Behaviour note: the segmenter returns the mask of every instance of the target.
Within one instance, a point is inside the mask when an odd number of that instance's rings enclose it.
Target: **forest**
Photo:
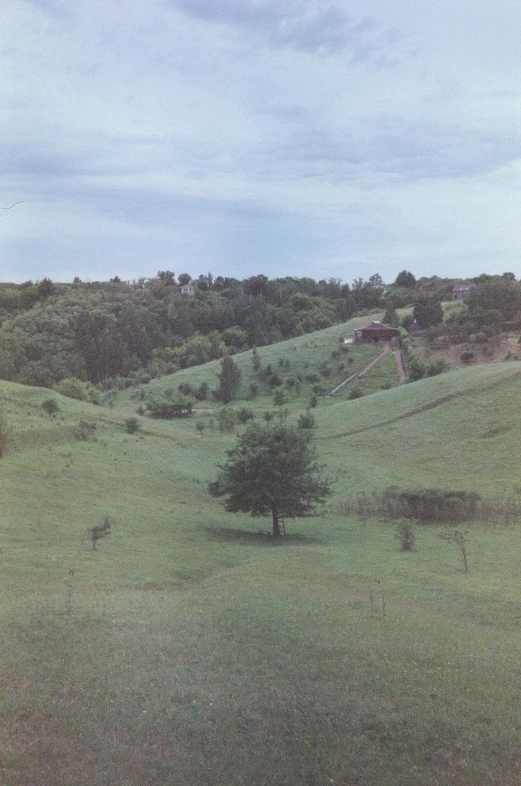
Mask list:
[[[0,285],[0,379],[41,387],[52,387],[64,379],[75,378],[108,390],[114,387],[123,387],[251,348],[267,345],[342,323],[353,316],[380,310],[389,317],[395,309],[413,306],[423,327],[436,324],[440,301],[450,299],[453,285],[462,279],[418,278],[404,269],[392,285],[384,285],[380,275],[355,279],[351,285],[331,278],[326,281],[288,277],[272,279],[260,274],[243,280],[207,274],[192,280],[190,275],[161,271],[154,277],[125,282],[116,277],[106,282],[88,282],[56,283],[45,277],[42,281]],[[469,293],[467,308],[447,323],[456,336],[479,330],[483,323],[496,329],[506,320],[512,320],[521,310],[521,286],[510,272],[499,276],[481,276],[471,280],[478,285]],[[181,285],[191,282],[196,287],[193,295],[181,294]]]

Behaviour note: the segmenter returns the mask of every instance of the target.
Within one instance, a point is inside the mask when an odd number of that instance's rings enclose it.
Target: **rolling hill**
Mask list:
[[[2,577],[0,678],[3,692],[0,773],[5,786],[139,784],[254,784],[394,786],[519,784],[521,777],[518,695],[521,600],[521,535],[514,522],[476,520],[465,526],[470,571],[464,572],[458,550],[438,537],[447,528],[437,524],[418,526],[416,548],[400,552],[393,521],[345,514],[344,502],[359,492],[379,493],[389,486],[469,490],[498,499],[519,495],[520,363],[506,363],[462,369],[353,400],[322,399],[316,410],[318,450],[336,492],[318,517],[288,523],[288,535],[277,542],[258,534],[259,520],[227,513],[205,490],[235,436],[194,429],[194,419],[210,420],[218,404],[201,401],[196,418],[168,421],[140,418],[140,431],[128,435],[124,422],[139,405],[139,390],[129,388],[109,407],[96,407],[35,388],[0,382],[3,405],[13,432],[0,467],[2,475],[0,558]],[[352,323],[258,350],[263,366],[290,359],[289,373],[310,373],[333,352]],[[217,378],[213,363],[144,385],[145,396],[184,381],[195,385]],[[114,521],[111,533],[94,551],[87,532],[109,515]],[[289,401],[289,420],[306,406],[312,381]],[[254,400],[241,400],[259,414],[272,406],[267,390],[261,389]],[[251,381],[251,353],[235,356],[243,371],[244,397]],[[41,406],[51,395],[60,405],[56,418],[50,418]],[[96,424],[87,439],[81,439],[80,420]]]

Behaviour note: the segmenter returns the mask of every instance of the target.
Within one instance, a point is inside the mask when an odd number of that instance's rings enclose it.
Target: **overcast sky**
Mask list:
[[[521,278],[521,5],[518,0],[429,0],[156,0],[2,0],[1,155],[0,207],[13,209],[0,211],[1,280],[106,280],[116,275],[125,280],[154,276],[159,270],[245,277],[249,275],[335,277],[348,282],[377,273],[391,283],[402,268],[416,275],[462,277],[511,271]]]

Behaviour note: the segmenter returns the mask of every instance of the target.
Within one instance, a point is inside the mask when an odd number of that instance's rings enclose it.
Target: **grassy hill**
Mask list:
[[[200,438],[191,419],[167,422],[142,418],[139,432],[129,435],[123,422],[138,406],[129,389],[111,408],[89,405],[52,394],[61,408],[53,420],[41,408],[50,391],[0,383],[3,405],[12,426],[12,439],[0,464],[2,475],[0,555],[2,616],[0,782],[8,786],[73,784],[77,786],[187,784],[254,784],[394,786],[519,784],[521,777],[518,695],[521,600],[521,535],[515,524],[488,519],[467,525],[469,572],[463,570],[458,549],[438,537],[444,527],[435,524],[420,526],[414,551],[400,552],[393,523],[378,516],[361,520],[345,513],[345,502],[360,490],[370,495],[393,485],[467,490],[507,499],[519,494],[519,363],[463,369],[352,401],[323,400],[316,411],[318,452],[334,482],[335,495],[319,517],[288,523],[288,535],[278,542],[257,533],[263,523],[243,515],[226,514],[205,488],[235,437],[206,430]],[[336,347],[347,328],[342,326],[259,350],[263,365],[290,357],[290,371],[311,369]],[[184,378],[198,384],[216,377],[211,364],[145,386],[155,392]],[[87,531],[107,516],[114,518],[111,534],[93,552]],[[307,403],[309,388],[291,400],[290,419]],[[77,438],[80,420],[95,422],[94,438]],[[247,385],[252,353],[237,356]],[[251,406],[261,411],[272,406],[262,390]],[[209,418],[217,403],[205,402],[199,417]]]

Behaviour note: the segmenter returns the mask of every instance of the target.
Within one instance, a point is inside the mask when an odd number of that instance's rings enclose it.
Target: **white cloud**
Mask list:
[[[517,268],[520,252],[517,226],[520,140],[517,46],[521,10],[510,0],[487,7],[477,0],[466,0],[450,9],[439,0],[421,8],[410,0],[353,0],[347,13],[340,0],[292,0],[283,4],[265,0],[131,0],[124,4],[95,0],[78,0],[72,5],[59,0],[7,0],[0,40],[6,74],[0,84],[2,149],[1,205],[23,198],[22,211],[0,214],[5,259],[18,278],[87,277],[152,275],[165,266],[246,276],[263,269],[269,274],[369,276],[378,268],[389,279],[408,264],[418,276],[449,259],[451,275]]]

